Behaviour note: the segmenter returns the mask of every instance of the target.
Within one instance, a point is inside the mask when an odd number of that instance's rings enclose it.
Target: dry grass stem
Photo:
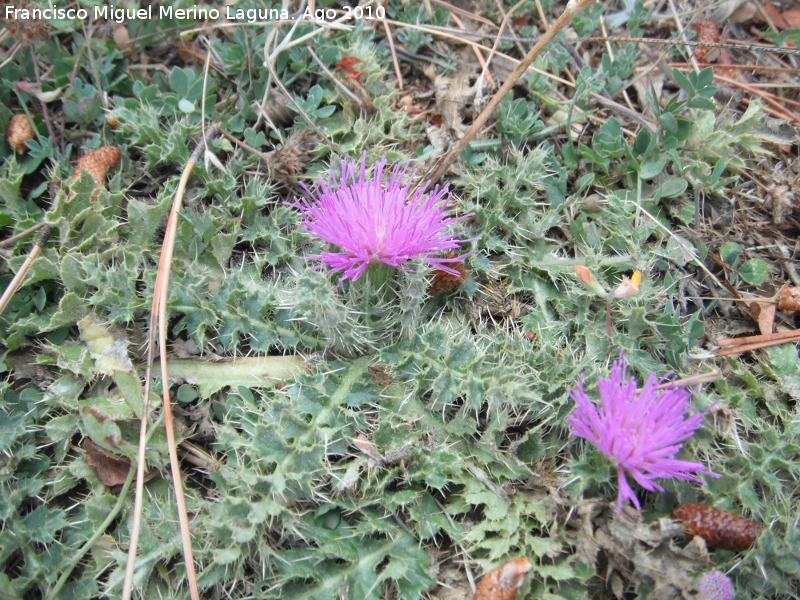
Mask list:
[[[429,177],[424,177],[422,181],[429,180],[434,184],[445,174],[471,141],[481,130],[488,119],[493,114],[502,100],[541,52],[554,37],[581,12],[587,7],[592,4],[594,0],[579,0],[568,5],[560,17],[554,22],[520,62],[508,78],[487,105],[475,119],[469,129],[450,152],[442,158],[438,165]]]
[[[739,338],[730,338],[719,340],[715,343],[720,347],[713,351],[713,355],[718,358],[742,353],[767,347],[800,341],[800,330],[795,330],[791,331],[755,336],[750,336]]]
[[[12,244],[20,240],[37,231],[44,226],[45,226],[45,222],[41,222],[27,229],[4,240],[0,241],[0,247],[4,247]]]
[[[0,298],[0,314],[2,314],[14,295],[21,285],[31,266],[34,261],[40,254],[47,242],[54,228],[49,225],[42,225],[43,229],[28,256],[17,272]]]
[[[388,23],[384,21],[383,23],[386,35],[386,37],[389,47],[397,80],[398,89],[403,91],[404,84],[402,75],[393,38],[391,29]]]
[[[133,527],[123,590],[123,600],[129,600],[131,594],[141,517],[145,460],[145,439],[147,432],[146,422],[151,382],[155,329],[158,325],[158,342],[162,384],[162,399],[170,462],[180,525],[187,579],[192,600],[200,600],[194,563],[191,538],[175,438],[169,389],[168,359],[166,335],[167,317],[167,303],[171,265],[179,215],[189,177],[206,147],[205,141],[216,135],[217,125],[213,125],[205,131],[205,137],[200,140],[184,168],[174,199],[168,220],[158,268],[151,313],[145,388],[140,433],[139,453],[137,463],[137,483]]]

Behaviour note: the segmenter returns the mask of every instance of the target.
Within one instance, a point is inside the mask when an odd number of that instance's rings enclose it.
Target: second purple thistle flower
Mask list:
[[[629,475],[647,491],[664,491],[655,479],[679,478],[705,484],[696,474],[718,476],[706,470],[703,464],[675,459],[685,441],[702,425],[703,413],[695,413],[686,417],[692,393],[681,385],[659,391],[655,373],[651,374],[644,387],[638,390],[634,379],[626,377],[627,364],[622,357],[614,363],[610,379],[597,379],[600,398],[599,406],[592,402],[583,390],[583,382],[570,394],[577,405],[568,418],[572,433],[593,443],[599,451],[611,460],[617,470],[619,486],[617,512],[621,512],[624,499],[630,499],[637,508],[641,508],[640,502],[627,481]]]
[[[327,181],[322,179],[310,189],[304,186],[306,198],[297,198],[291,205],[303,212],[305,229],[320,239],[337,247],[339,251],[326,251],[306,258],[322,261],[316,268],[326,265],[334,272],[342,272],[340,283],[347,279],[357,280],[371,264],[381,263],[397,268],[410,259],[420,258],[433,267],[452,274],[459,274],[446,263],[458,262],[474,252],[468,252],[458,256],[439,256],[477,238],[463,239],[464,232],[449,233],[450,226],[470,215],[455,218],[444,215],[450,196],[447,185],[441,188],[437,186],[427,194],[424,188],[418,188],[409,199],[410,181],[403,183],[408,166],[395,165],[387,184],[383,182],[383,172],[386,165],[385,157],[375,165],[371,179],[366,177],[366,152],[360,164],[356,161],[343,161],[339,178],[332,171]]]

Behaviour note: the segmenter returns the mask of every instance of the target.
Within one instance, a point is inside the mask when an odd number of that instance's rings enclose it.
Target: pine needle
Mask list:
[[[123,600],[129,600],[131,596],[141,519],[144,475],[147,422],[156,326],[158,327],[158,341],[163,391],[163,407],[171,468],[180,524],[187,578],[192,600],[200,600],[195,570],[188,519],[173,426],[167,360],[166,326],[167,320],[167,301],[170,272],[179,215],[188,179],[206,145],[205,140],[216,135],[218,125],[213,125],[206,130],[206,137],[199,141],[184,169],[178,186],[168,220],[154,290],[153,302],[151,306],[150,334],[148,347],[146,377],[140,433],[140,440],[137,464],[137,480],[133,527],[131,532],[130,545],[122,596]]]
[[[469,129],[450,152],[444,156],[430,177],[425,177],[422,181],[428,181],[435,184],[447,171],[481,129],[489,118],[494,114],[499,104],[541,52],[557,34],[581,12],[595,1],[593,0],[578,0],[570,3],[562,14],[545,32],[518,65],[491,100],[475,119]]]

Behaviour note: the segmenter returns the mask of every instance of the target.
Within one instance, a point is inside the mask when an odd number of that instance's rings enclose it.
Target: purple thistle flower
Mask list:
[[[711,571],[704,574],[698,579],[697,584],[698,593],[701,600],[732,600],[734,593],[732,585],[728,579],[724,574],[717,571]]]
[[[371,180],[366,178],[366,154],[364,152],[357,177],[358,161],[342,162],[341,176],[337,179],[332,171],[327,181],[322,179],[310,189],[303,185],[307,198],[298,198],[290,205],[303,212],[305,228],[317,237],[338,247],[338,252],[324,251],[320,254],[305,258],[319,260],[330,269],[335,272],[343,271],[340,283],[348,278],[357,280],[371,264],[380,262],[395,268],[414,258],[421,258],[431,266],[454,275],[460,274],[445,264],[460,261],[473,252],[454,257],[438,257],[433,255],[458,249],[460,244],[479,238],[459,239],[465,232],[447,233],[447,228],[452,224],[470,215],[454,218],[444,216],[449,196],[447,184],[442,188],[436,187],[425,197],[424,188],[418,188],[407,202],[411,182],[402,183],[408,167],[395,166],[387,185],[381,180],[386,162],[385,157],[376,164]]]
[[[572,433],[593,443],[601,453],[611,459],[617,469],[619,487],[617,513],[621,512],[623,500],[628,497],[639,510],[642,506],[627,481],[628,474],[647,491],[664,490],[655,480],[674,477],[706,484],[693,473],[718,476],[706,470],[702,464],[674,459],[682,447],[682,442],[690,438],[701,425],[704,413],[695,413],[685,419],[689,400],[694,394],[681,385],[658,392],[655,373],[651,374],[643,388],[637,391],[635,380],[626,378],[627,364],[621,355],[615,362],[609,379],[598,379],[600,406],[595,405],[584,392],[582,379],[578,389],[569,393],[577,405],[568,418]]]

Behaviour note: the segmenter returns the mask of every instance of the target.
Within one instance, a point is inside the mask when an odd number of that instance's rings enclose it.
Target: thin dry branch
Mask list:
[[[0,247],[4,247],[12,244],[22,239],[35,232],[44,226],[46,222],[41,222],[27,229],[4,240],[0,241]]]
[[[763,335],[746,336],[735,338],[726,338],[715,341],[716,345],[721,348],[726,347],[730,347],[767,341],[791,341],[800,334],[800,330],[791,330],[793,331],[780,332]]]
[[[386,38],[389,46],[398,83],[398,89],[403,91],[404,83],[395,47],[392,33],[389,24],[384,21],[383,23],[385,30]]]
[[[345,154],[337,144],[322,132],[311,117],[306,113],[289,92],[276,73],[274,67],[273,62],[284,45],[282,42],[272,53],[267,54],[265,49],[266,56],[264,63],[276,85],[279,87],[285,96],[312,129],[319,135],[321,139],[325,140],[331,148],[341,156],[345,156]],[[275,30],[270,33],[266,46],[269,45],[272,34]]]
[[[445,8],[453,14],[457,14],[484,24],[490,27],[496,27],[495,23],[488,19],[442,0],[433,0],[433,2]]]
[[[49,225],[43,225],[43,229],[28,256],[15,275],[0,299],[0,314],[2,314],[12,298],[21,285],[33,262],[39,255],[46,244],[54,228]]]
[[[476,118],[469,129],[450,152],[443,157],[430,177],[425,177],[422,181],[429,180],[432,184],[439,180],[466,148],[469,143],[483,127],[486,122],[495,111],[501,101],[525,72],[535,59],[553,38],[582,11],[594,2],[594,0],[578,0],[569,3],[562,15],[548,28],[514,70],[491,100]]]
[[[384,20],[398,28],[411,29],[447,40],[455,41],[459,44],[465,44],[490,53],[493,49],[474,41],[471,37],[484,37],[480,34],[474,34],[472,32],[431,25],[424,26],[386,19]],[[574,87],[574,83],[547,72],[528,65],[528,69],[532,72],[554,81],[570,87]],[[503,59],[516,67],[522,62],[521,61],[497,50],[494,54],[497,58]],[[434,62],[434,60],[426,59],[427,62]],[[502,39],[508,39],[505,35]]]
[[[488,69],[501,40],[502,33],[505,29],[513,13],[524,4],[526,0],[521,0],[508,11],[503,13],[503,17],[500,25],[499,30],[487,59],[483,65],[482,71],[480,76],[481,78],[486,77],[489,82],[493,85],[493,83],[489,77]],[[475,47],[473,46],[476,55],[480,55],[480,51]],[[498,8],[502,11],[502,10],[498,2]]]
[[[718,348],[712,352],[715,357],[724,357],[771,346],[800,341],[800,329],[787,332],[774,333],[763,335],[722,339],[716,341]]]
[[[205,140],[216,135],[218,126],[214,124],[206,130],[186,164],[178,186],[168,220],[158,268],[151,311],[146,377],[137,465],[137,482],[134,515],[134,525],[132,530],[122,598],[130,600],[141,519],[145,459],[145,443],[156,324],[158,328],[158,342],[162,384],[163,408],[172,476],[180,525],[186,571],[192,600],[200,600],[194,563],[188,519],[175,438],[169,389],[166,334],[167,314],[167,302],[170,272],[179,215],[189,177],[206,147]]]
[[[488,63],[484,58],[480,50],[473,46],[472,49],[482,69],[482,73],[485,77],[490,86],[494,86],[493,78],[488,70]],[[451,17],[460,29],[466,31],[466,28],[463,23],[456,14],[452,13]]]
[[[149,338],[148,342],[144,392],[140,425],[140,434],[137,461],[137,478],[136,482],[133,520],[129,543],[129,549],[122,595],[122,600],[130,600],[132,589],[135,566],[143,505],[143,491],[145,467],[146,438],[148,434],[147,423],[152,376],[153,355],[155,344],[155,333],[156,327],[154,321],[158,306],[159,290],[161,283],[161,270],[157,272],[151,308],[151,317]]]
[[[673,0],[668,0],[669,5],[672,12],[679,35],[679,39],[683,42],[687,40],[683,25],[680,20],[680,16]],[[689,51],[687,46],[684,50],[689,56],[690,61],[696,71],[700,70],[696,59],[693,53]]]

